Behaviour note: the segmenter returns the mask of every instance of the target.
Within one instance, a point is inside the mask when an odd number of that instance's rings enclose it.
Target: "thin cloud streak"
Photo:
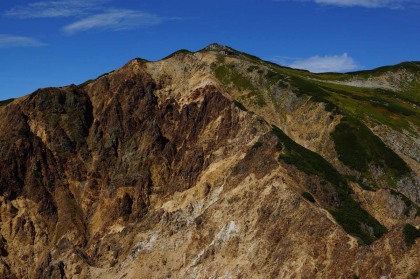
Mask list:
[[[64,32],[70,35],[76,33],[90,30],[94,29],[98,29],[116,31],[133,29],[156,25],[160,24],[164,19],[156,15],[143,12],[139,11],[129,10],[112,10],[107,12],[100,14],[93,15],[68,25],[63,28]]]
[[[352,7],[375,8],[381,8],[398,9],[402,9],[413,6],[413,7],[418,6],[418,2],[415,0],[272,0],[275,2],[313,2],[317,4],[329,6],[348,7]]]
[[[304,59],[300,59],[292,62],[288,66],[293,68],[302,69],[308,70],[315,73],[328,72],[345,72],[355,70],[360,67],[359,66],[352,57],[347,55],[349,54],[345,53],[341,55],[314,56]]]
[[[393,8],[401,7],[402,1],[396,0],[315,0],[315,3],[328,5],[332,5],[344,7],[354,7],[356,6],[368,8],[380,8],[384,7]]]
[[[39,47],[47,45],[35,39],[29,37],[19,36],[10,35],[4,34],[0,34],[0,48],[22,47]]]
[[[62,0],[60,1],[44,1],[32,3],[25,5],[17,6],[9,10],[4,13],[5,16],[14,17],[22,19],[37,18],[50,18],[67,17],[84,15],[88,12],[100,9],[102,3],[109,2],[105,0],[86,0],[82,1],[78,0]]]

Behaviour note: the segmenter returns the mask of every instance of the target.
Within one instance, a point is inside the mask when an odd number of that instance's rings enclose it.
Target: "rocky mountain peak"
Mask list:
[[[239,52],[230,47],[222,45],[215,43],[213,43],[204,48],[205,51],[214,51],[218,53],[223,55],[234,56],[238,56],[239,54]]]
[[[368,77],[362,73],[336,74],[317,74],[278,66],[225,46],[213,44],[196,53],[181,50],[157,62],[134,59],[121,68],[79,85],[40,89],[25,97],[0,103],[0,278],[210,278],[307,278],[379,278],[390,274],[397,278],[406,278],[418,272],[420,211],[419,146],[418,70],[411,71],[410,80],[401,74],[398,84],[388,69],[373,70]],[[394,86],[392,90],[372,85],[372,76],[383,77],[373,81]],[[363,82],[356,85],[348,83],[356,79]]]

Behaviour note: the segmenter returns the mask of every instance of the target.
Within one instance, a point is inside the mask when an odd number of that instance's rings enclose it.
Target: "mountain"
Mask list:
[[[419,275],[420,163],[419,129],[420,125],[420,62],[409,62],[373,70],[343,74],[331,73],[317,74],[280,66],[225,46],[213,44],[198,52],[181,50],[157,62],[134,59],[121,68],[79,85],[40,89],[24,97],[0,103],[0,278],[381,278],[414,278]]]

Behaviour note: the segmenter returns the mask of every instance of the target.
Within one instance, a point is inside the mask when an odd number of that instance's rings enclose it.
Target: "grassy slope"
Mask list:
[[[413,86],[406,88],[401,92],[395,92],[383,89],[357,87],[333,83],[329,82],[334,79],[327,80],[328,75],[323,74],[317,75],[306,72],[302,72],[273,66],[272,71],[280,75],[285,73],[290,75],[292,84],[296,88],[298,92],[312,96],[314,101],[320,101],[333,104],[340,108],[341,112],[347,114],[364,121],[373,121],[387,125],[399,131],[403,129],[413,132],[410,123],[414,124],[416,127],[420,127],[420,112],[419,108],[420,86],[413,81]],[[417,73],[420,74],[420,68]]]
[[[224,57],[220,55],[214,68],[216,77],[225,85],[232,85],[246,94],[240,97],[241,104],[263,107],[267,104],[265,99],[270,99],[271,87],[286,88],[289,83],[297,95],[306,95],[311,96],[311,101],[327,103],[326,109],[346,116],[333,133],[332,138],[335,143],[337,152],[341,161],[350,167],[362,173],[368,180],[372,180],[369,174],[369,164],[384,168],[387,182],[390,186],[395,186],[395,178],[399,178],[409,173],[409,169],[403,161],[366,127],[364,123],[372,122],[379,123],[389,126],[398,131],[405,130],[416,136],[416,131],[413,126],[420,128],[420,117],[419,106],[415,100],[420,94],[420,90],[414,99],[403,92],[397,92],[381,89],[356,87],[329,82],[354,77],[380,76],[385,73],[398,71],[402,69],[415,75],[420,74],[420,65],[416,63],[404,63],[394,66],[380,68],[375,70],[343,74],[314,74],[307,71],[298,70],[280,66],[241,52],[235,51],[238,59],[245,60],[248,64],[246,72],[233,64],[227,64]],[[259,78],[252,80],[252,73],[257,73]],[[355,146],[355,152],[348,146]]]
[[[344,117],[336,127],[334,131],[331,135],[334,141],[339,158],[345,164],[362,173],[367,172],[370,163],[381,167],[389,171],[389,177],[399,178],[410,173],[410,170],[404,161],[390,149],[376,136],[365,126],[354,118],[350,117]]]
[[[414,134],[411,124],[420,128],[420,84],[414,80],[405,83],[400,93],[383,89],[357,87],[333,83],[337,81],[344,81],[359,78],[377,77],[390,72],[404,71],[419,76],[420,74],[420,62],[406,62],[393,66],[387,66],[372,70],[344,74],[334,73],[315,74],[307,71],[283,67],[270,62],[261,60],[257,57],[228,48],[238,54],[237,58],[249,62],[252,66],[248,67],[250,73],[255,70],[263,73],[262,68],[270,69],[264,74],[269,86],[285,80],[285,76],[289,78],[289,81],[294,88],[296,93],[309,95],[315,101],[328,103],[330,108],[337,107],[342,112],[363,121],[372,121],[387,125],[398,131],[406,130]],[[224,62],[224,58],[219,59],[220,64],[216,70],[216,76],[225,84],[232,82],[241,89],[250,89],[249,97],[254,99],[254,103],[260,106],[265,106],[264,97],[247,78],[233,68],[229,68]]]
[[[337,222],[350,234],[357,237],[367,244],[372,243],[375,239],[380,238],[383,234],[387,233],[387,229],[357,203],[351,195],[352,192],[348,186],[345,178],[329,163],[322,157],[316,153],[309,150],[297,144],[286,135],[277,127],[273,126],[272,132],[278,139],[278,148],[283,151],[277,160],[282,161],[288,164],[292,164],[302,171],[309,174],[318,176],[321,180],[327,181],[334,186],[340,200],[341,204],[338,208],[330,208],[329,210]],[[373,230],[373,235],[365,228],[369,227]],[[311,195],[306,194],[306,198],[310,200]]]
[[[309,95],[313,101],[327,103],[326,109],[341,114],[345,116],[332,134],[340,160],[351,168],[357,170],[375,186],[374,179],[369,173],[369,165],[373,164],[384,169],[388,185],[395,186],[396,178],[402,177],[410,172],[405,162],[390,149],[362,123],[372,121],[384,124],[400,131],[404,129],[414,133],[412,126],[420,127],[420,115],[418,109],[418,98],[420,94],[416,83],[412,83],[409,87],[403,88],[403,92],[396,92],[380,89],[356,87],[334,83],[330,81],[348,80],[354,77],[378,76],[388,71],[394,71],[406,67],[405,63],[391,67],[386,67],[375,70],[345,74],[314,74],[307,71],[298,70],[280,66],[247,54],[236,51],[238,58],[249,62],[247,73],[259,72],[260,76],[259,80],[251,80],[245,71],[236,69],[234,65],[226,64],[224,57],[219,57],[217,65],[214,67],[216,76],[223,84],[235,86],[242,91],[248,92],[245,97],[249,100],[239,99],[246,104],[255,104],[262,107],[266,104],[263,92],[267,92],[265,98],[270,98],[267,94],[273,86],[285,88],[285,82],[291,85],[296,95]],[[387,232],[386,228],[360,206],[352,197],[345,178],[321,156],[302,147],[291,140],[279,129],[273,126],[273,132],[278,138],[280,143],[287,150],[278,158],[288,164],[293,164],[300,170],[311,175],[315,175],[335,186],[342,204],[339,208],[329,210],[337,222],[350,234],[357,236],[366,243],[370,243]],[[413,63],[408,69],[416,74],[420,73],[419,64]],[[373,236],[365,230],[365,224],[373,229]],[[236,101],[245,111],[246,109],[243,104]]]

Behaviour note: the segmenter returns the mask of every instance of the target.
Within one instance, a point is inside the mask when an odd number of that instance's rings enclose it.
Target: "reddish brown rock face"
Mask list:
[[[328,132],[339,122],[340,115],[333,115],[304,96],[297,97],[292,91],[274,93],[265,110],[257,106],[244,106],[233,100],[242,92],[250,94],[244,86],[238,89],[218,81],[213,72],[218,57],[217,50],[202,53],[188,54],[181,53],[162,61],[152,63],[134,60],[122,68],[84,85],[42,89],[0,108],[0,278],[170,278],[352,278],[353,274],[367,279],[391,274],[393,278],[405,278],[418,270],[418,241],[411,247],[404,242],[402,227],[407,222],[418,222],[414,205],[408,205],[385,190],[369,192],[346,180],[336,182],[318,167],[303,167],[292,160],[309,158],[310,165],[316,161],[340,176],[353,171],[334,158],[335,153],[326,147],[331,143]],[[376,241],[369,245],[363,243],[363,236],[349,235],[330,213],[345,207],[347,199],[344,193],[367,210],[364,214],[374,217],[387,226],[389,232],[377,238],[368,220],[361,231]],[[308,119],[317,121],[312,125],[326,124],[325,132],[301,131],[308,137],[295,136]],[[285,136],[276,135],[272,124],[280,126],[295,140],[323,156],[314,155]],[[319,114],[296,119],[296,126],[290,126],[290,117],[309,110]],[[226,59],[249,66],[236,52],[224,52]],[[292,104],[280,113],[274,110],[280,101]],[[301,195],[305,191],[312,193],[313,202],[304,199]]]

